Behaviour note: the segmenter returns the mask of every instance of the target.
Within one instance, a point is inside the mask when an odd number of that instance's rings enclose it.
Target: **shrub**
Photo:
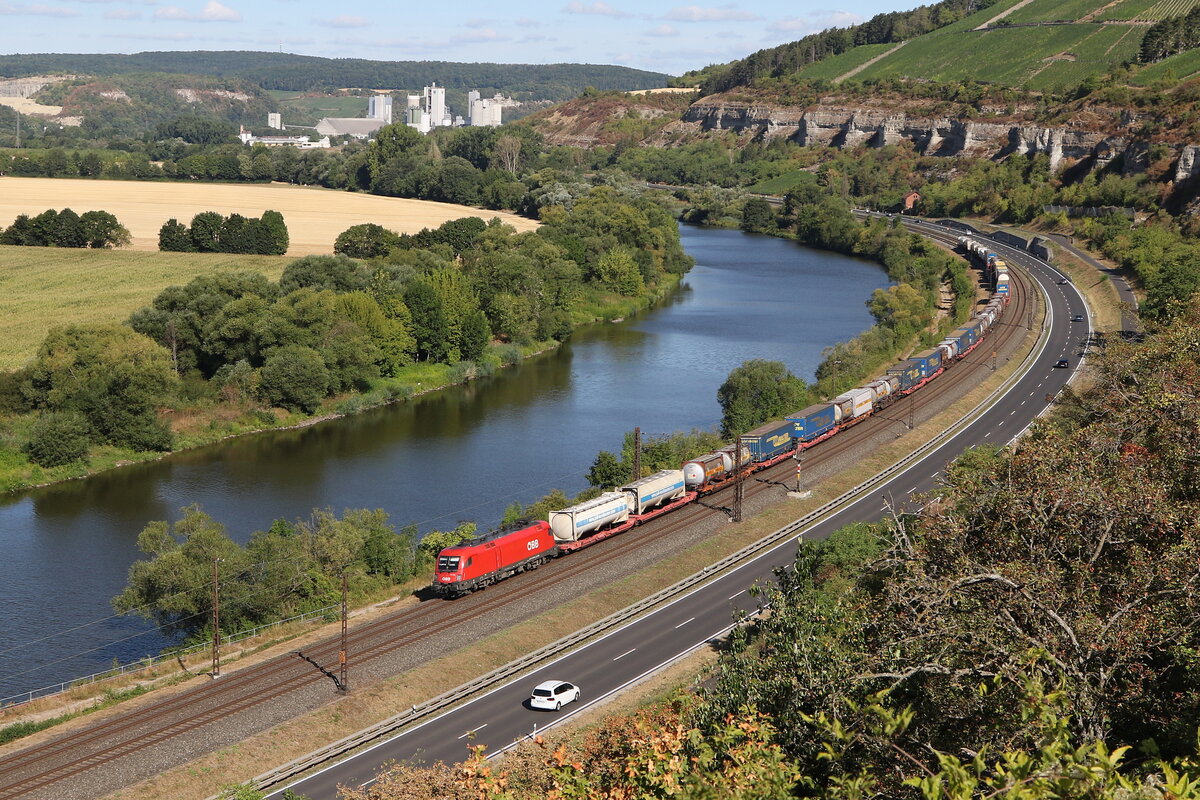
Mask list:
[[[502,365],[507,366],[512,366],[520,362],[522,358],[522,354],[520,348],[514,345],[507,345],[499,349],[498,353]]]
[[[23,446],[23,450],[33,462],[44,467],[58,466],[81,460],[87,455],[90,444],[92,431],[86,419],[79,413],[68,411],[48,411],[41,413],[32,426],[30,438]]]
[[[272,404],[293,410],[300,410],[311,413],[318,408],[329,387],[330,379],[329,372],[320,354],[311,348],[298,345],[288,345],[272,351],[261,370],[261,384],[264,395]]]

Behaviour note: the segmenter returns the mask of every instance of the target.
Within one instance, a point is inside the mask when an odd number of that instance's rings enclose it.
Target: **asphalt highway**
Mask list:
[[[455,762],[465,759],[469,746],[484,744],[489,755],[498,754],[522,739],[561,722],[719,636],[756,608],[746,591],[755,584],[769,580],[776,568],[791,564],[797,540],[789,539],[711,582],[557,660],[337,764],[286,787],[313,800],[335,800],[338,785],[359,787],[370,783],[380,766],[392,761]],[[1019,435],[1047,406],[1079,367],[1092,330],[1083,296],[1058,271],[1022,251],[993,242],[992,248],[1033,276],[1047,295],[1050,334],[1032,367],[993,407],[944,443],[881,486],[803,532],[802,537],[818,541],[848,523],[881,519],[890,505],[907,508],[912,496],[935,489],[946,465],[967,448],[984,443],[1006,444]],[[534,711],[527,702],[534,685],[549,679],[567,680],[582,688],[582,699],[556,712]],[[948,232],[944,227],[905,219],[905,224],[920,232]],[[1004,318],[997,324],[1026,325],[1030,320]],[[1068,369],[1054,366],[1061,359],[1068,359]],[[1070,322],[1073,315],[1082,315],[1083,322]],[[278,798],[284,787],[268,797]]]

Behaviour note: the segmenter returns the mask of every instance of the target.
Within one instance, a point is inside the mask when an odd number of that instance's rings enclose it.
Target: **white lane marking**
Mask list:
[[[695,616],[673,627],[677,629],[695,620]]]
[[[917,489],[917,487],[913,486],[915,487],[910,488],[907,493],[910,494],[914,493]]]
[[[636,651],[636,648],[633,648],[612,659],[612,661],[616,661]]]
[[[732,600],[740,596],[746,592],[746,590],[742,590],[732,595],[727,598],[728,600]]]
[[[489,725],[485,723],[475,728],[477,729],[470,730],[456,738],[460,740],[476,733]]]

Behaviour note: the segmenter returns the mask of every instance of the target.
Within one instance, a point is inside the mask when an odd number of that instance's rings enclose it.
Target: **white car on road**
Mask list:
[[[578,687],[568,682],[556,680],[550,680],[540,684],[533,690],[530,700],[530,707],[535,709],[552,710],[558,711],[563,705],[578,700],[580,696],[580,691]]]

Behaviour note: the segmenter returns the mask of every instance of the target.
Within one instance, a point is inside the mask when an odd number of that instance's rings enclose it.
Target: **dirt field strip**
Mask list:
[[[477,209],[460,205],[282,184],[216,184],[193,182],[155,182],[5,177],[0,177],[0,225],[7,227],[18,214],[37,214],[49,208],[71,208],[78,213],[90,210],[105,210],[115,215],[133,234],[132,250],[157,251],[158,231],[163,223],[173,217],[187,224],[195,214],[205,211],[258,217],[266,210],[278,210],[284,217],[290,236],[289,257],[332,252],[334,241],[341,232],[356,224],[375,223],[399,233],[414,233],[452,219],[473,216],[488,220],[495,216],[520,231],[534,230],[539,223],[510,213]]]

